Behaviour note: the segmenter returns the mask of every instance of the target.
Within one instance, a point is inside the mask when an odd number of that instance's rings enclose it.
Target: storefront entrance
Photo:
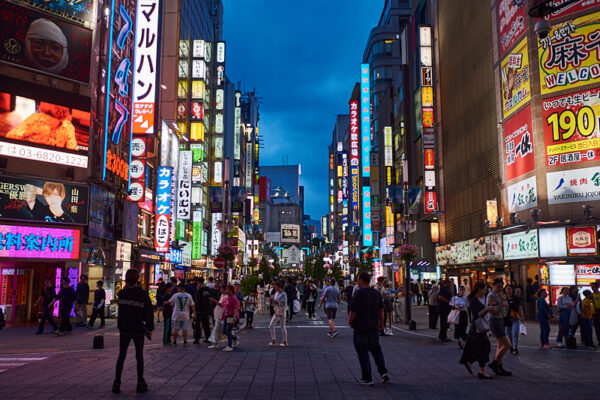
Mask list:
[[[6,268],[2,267],[0,278],[0,306],[3,310],[6,320],[11,321],[28,320],[31,313],[32,283],[33,273],[33,269],[17,268]]]

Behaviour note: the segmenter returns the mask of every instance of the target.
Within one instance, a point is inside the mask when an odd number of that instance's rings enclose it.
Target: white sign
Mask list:
[[[157,48],[161,41],[159,37],[158,22],[160,17],[159,0],[139,0],[136,17],[136,42],[134,71],[133,103],[133,133],[155,133],[154,124],[155,103],[156,99],[156,74],[159,63],[157,59]]]
[[[281,242],[281,237],[280,232],[266,232],[265,235],[265,241],[268,242],[273,243],[277,243]]]
[[[290,264],[296,264],[300,263],[300,250],[295,246],[291,246],[290,248],[283,250],[283,257],[287,259],[287,263]]]
[[[144,189],[143,185],[139,182],[132,182],[130,186],[130,190],[131,194],[127,196],[129,200],[135,202],[140,201],[144,195]]]
[[[575,169],[564,171],[546,173],[548,199],[548,204],[557,204],[600,200],[600,167],[591,167],[589,168]]]
[[[567,243],[565,227],[556,227],[554,228],[545,228],[539,229],[539,241],[540,257],[567,257]]]
[[[192,151],[181,151],[179,158],[179,166],[177,190],[177,220],[189,220],[191,216],[191,190],[192,157]]]
[[[570,286],[576,284],[576,278],[575,269],[574,265],[551,264],[549,267],[549,278],[551,286]]]
[[[181,242],[186,245],[182,247],[182,257],[180,265],[185,266],[190,266],[193,264],[191,263],[192,257],[192,243],[185,241],[181,241]]]
[[[425,187],[430,188],[434,188],[435,186],[435,171],[431,170],[426,170],[425,169],[424,174]]]
[[[234,160],[240,160],[241,156],[241,92],[237,91],[235,93],[234,123]]]
[[[536,177],[533,176],[511,185],[507,187],[508,206],[511,213],[522,211],[537,206],[537,192]]]
[[[504,260],[509,260],[533,258],[539,258],[538,243],[538,230],[535,229],[528,232],[520,232],[512,234],[507,234],[503,236],[504,256]]]
[[[300,226],[295,224],[281,224],[281,243],[300,243]]]
[[[220,161],[218,161],[214,163],[214,183],[222,183],[222,162]]]
[[[215,137],[215,141],[214,148],[215,149],[214,153],[214,157],[218,159],[222,158],[223,156],[223,142],[224,144],[223,137],[218,136],[220,137]]]
[[[128,242],[118,241],[116,243],[116,261],[124,262],[128,262],[131,261],[132,244]]]
[[[215,116],[215,133],[220,134],[222,134],[224,130],[224,121],[223,114],[221,113],[217,113]]]
[[[192,63],[192,78],[201,79],[207,80],[206,79],[206,64],[204,60],[193,60]]]
[[[215,93],[216,93],[215,106],[217,110],[223,110],[224,106],[224,90],[222,89],[217,89]]]
[[[205,41],[203,40],[193,40],[192,55],[192,57],[197,58],[204,58],[205,52]]]
[[[88,164],[88,157],[80,155],[38,148],[17,144],[2,142],[0,142],[0,155],[32,160],[42,161],[57,164],[82,168],[87,168]]]
[[[222,233],[220,229],[222,223],[223,215],[222,213],[212,213],[212,228],[211,251],[211,255],[217,255],[219,248],[222,242]]]
[[[219,63],[224,63],[225,61],[225,42],[218,42],[217,45],[217,49],[216,62]]]
[[[143,161],[138,159],[131,161],[130,168],[130,177],[133,179],[138,179],[142,177],[144,175],[145,171],[145,166]]]
[[[245,156],[246,162],[246,169],[245,174],[246,172],[245,187],[250,191],[252,188],[252,171],[253,167],[252,158],[253,160],[252,153],[252,144],[247,142],[246,147],[246,152]]]
[[[140,137],[134,137],[132,141],[131,152],[132,156],[135,157],[141,157],[145,155],[146,151],[146,143],[144,139]]]

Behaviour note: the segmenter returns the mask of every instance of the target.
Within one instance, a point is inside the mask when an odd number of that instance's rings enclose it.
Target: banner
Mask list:
[[[71,80],[79,81],[88,84],[90,77],[90,69],[92,38],[92,30],[79,26],[74,25],[60,18],[37,12],[2,0],[0,4],[0,44],[0,60],[6,62],[48,74]]]
[[[88,228],[88,235],[111,240],[114,238],[114,230],[115,226],[114,222],[115,208],[115,194],[103,189],[96,185],[91,185],[90,206],[90,212]]]
[[[30,221],[40,221],[64,224],[77,224],[86,225],[89,211],[89,186],[49,181],[14,177],[0,176],[0,218]]]
[[[537,206],[537,192],[536,175],[518,182],[507,187],[507,195],[509,212],[512,213],[522,211]]]
[[[531,107],[528,106],[504,123],[504,141],[506,168],[506,180],[508,181],[517,178],[534,170],[535,166],[533,139],[533,132],[531,122]]]
[[[538,52],[540,75],[540,83],[541,93],[545,94],[600,82],[600,52],[597,41],[600,34],[600,13],[596,12],[579,18],[554,25],[546,38],[539,41]]]
[[[597,255],[596,244],[596,226],[589,226],[587,227],[571,227],[567,228],[568,246],[568,253],[570,256],[589,255]]]
[[[281,224],[281,243],[300,243],[300,234],[301,230],[299,225],[291,224]]]
[[[600,265],[589,264],[587,265],[576,265],[576,281],[577,285],[582,286],[589,286],[590,284],[600,280]]]
[[[548,204],[558,204],[600,200],[600,167],[586,168],[547,173],[546,175],[548,196]]]
[[[600,157],[600,89],[591,89],[543,100],[542,102],[544,141],[546,154],[546,166],[554,166],[596,160]]]
[[[538,247],[538,233],[537,228],[528,232],[520,232],[512,234],[506,234],[503,236],[504,252],[504,259],[508,260],[532,258],[536,258],[539,256]]]
[[[508,49],[517,41],[526,30],[527,22],[527,5],[525,0],[498,0],[498,24],[499,32],[500,56],[503,56]]]
[[[155,250],[158,252],[165,253],[169,252],[170,246],[170,229],[171,207],[171,197],[172,177],[173,171],[171,167],[159,166],[157,173],[156,206],[155,233]]]
[[[34,8],[42,10],[48,13],[65,19],[71,22],[75,22],[88,27],[95,25],[95,8],[96,2],[93,0],[81,0],[71,1],[67,0],[61,1],[39,0],[10,0],[14,3],[22,4]]]
[[[501,61],[501,75],[502,97],[503,116],[506,118],[515,112],[521,106],[527,103],[531,99],[530,80],[530,76],[528,52],[527,36]]]
[[[70,259],[75,260],[79,258],[80,242],[80,231],[75,229],[60,229],[40,227],[22,226],[0,225],[0,257],[6,257],[14,259],[19,258],[54,259]]]
[[[192,151],[181,151],[179,158],[178,183],[177,186],[177,220],[189,220],[191,216],[191,192],[192,190],[191,185],[192,163]]]

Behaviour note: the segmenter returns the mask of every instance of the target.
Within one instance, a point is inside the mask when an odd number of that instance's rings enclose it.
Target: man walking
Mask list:
[[[429,329],[437,329],[438,309],[438,299],[440,288],[436,281],[433,281],[428,295],[429,325]]]
[[[447,338],[447,332],[449,325],[447,319],[450,312],[451,308],[449,304],[452,297],[452,285],[450,279],[446,279],[443,281],[443,285],[440,289],[438,297],[438,311],[440,319],[440,329],[439,338],[441,342],[450,342],[451,340]]]
[[[201,328],[204,332],[205,338],[203,342],[205,343],[209,343],[209,339],[211,332],[209,320],[209,316],[212,310],[212,307],[210,299],[212,295],[212,290],[208,287],[204,285],[205,280],[201,276],[198,280],[196,294],[194,300],[195,301],[196,315],[195,321],[196,325],[194,332],[194,344],[199,344],[199,340],[201,337]]]
[[[52,316],[53,312],[53,305],[56,300],[56,295],[55,290],[50,279],[46,278],[44,287],[41,292],[40,296],[34,305],[34,309],[41,301],[43,309],[38,329],[35,333],[38,334],[43,334],[44,327],[47,320],[52,327],[52,333],[57,334],[59,333],[59,329]]]
[[[195,318],[195,311],[193,311],[194,302],[191,295],[186,292],[185,284],[181,283],[177,286],[177,293],[172,296],[167,302],[173,306],[172,326],[173,346],[177,345],[176,340],[178,336],[178,331],[182,329],[183,343],[184,348],[188,346],[187,338],[188,334],[190,315],[190,311],[192,314],[192,318]]]
[[[340,303],[341,299],[340,291],[335,287],[336,282],[335,279],[330,279],[330,286],[326,287],[323,292],[319,305],[319,309],[325,301],[325,312],[328,320],[329,326],[329,331],[328,336],[333,338],[338,335],[335,325],[335,320],[338,307]]]
[[[297,298],[297,290],[296,285],[292,277],[291,279],[291,276],[288,280],[288,284],[285,289],[286,295],[287,293],[288,308],[289,322],[291,322],[293,317],[295,314],[293,307],[294,300],[298,299]]]
[[[103,328],[105,325],[105,317],[104,312],[106,296],[105,290],[103,288],[103,281],[99,280],[96,285],[97,289],[95,290],[94,297],[94,301],[93,305],[92,314],[88,324],[88,328],[93,328],[94,322],[99,315],[101,320],[100,328]]]
[[[73,309],[73,305],[76,299],[76,295],[74,289],[68,285],[70,285],[70,279],[64,276],[61,280],[61,288],[58,294],[59,306],[59,314],[61,318],[60,331],[60,335],[70,334],[72,331],[72,326],[70,321],[71,311]]]
[[[77,286],[76,293],[77,302],[76,300],[76,316],[78,321],[77,326],[84,326],[87,321],[87,304],[89,300],[89,294],[90,290],[87,281],[87,275],[81,275],[79,283]]]
[[[357,384],[371,386],[373,384],[369,352],[372,354],[379,373],[384,383],[389,381],[383,353],[379,342],[378,331],[383,330],[383,320],[384,310],[382,298],[378,291],[370,287],[370,283],[371,277],[368,272],[364,271],[359,274],[357,285],[359,288],[354,295],[350,307],[350,312],[348,320],[349,325],[354,329],[353,342],[361,365],[362,377],[356,381]]]
[[[143,393],[147,391],[148,387],[143,377],[143,354],[144,336],[151,338],[154,327],[154,319],[152,303],[148,294],[138,285],[139,273],[136,269],[129,269],[126,273],[125,278],[126,284],[125,288],[118,293],[118,328],[120,333],[119,348],[119,353],[116,366],[115,379],[112,388],[113,393],[120,393],[121,377],[129,343],[133,340],[135,348],[137,367],[137,384],[136,393]]]

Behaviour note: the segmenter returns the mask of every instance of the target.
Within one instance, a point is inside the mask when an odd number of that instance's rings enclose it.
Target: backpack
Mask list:
[[[581,299],[577,304],[575,308],[576,313],[579,315],[583,313],[582,304],[583,301]]]

